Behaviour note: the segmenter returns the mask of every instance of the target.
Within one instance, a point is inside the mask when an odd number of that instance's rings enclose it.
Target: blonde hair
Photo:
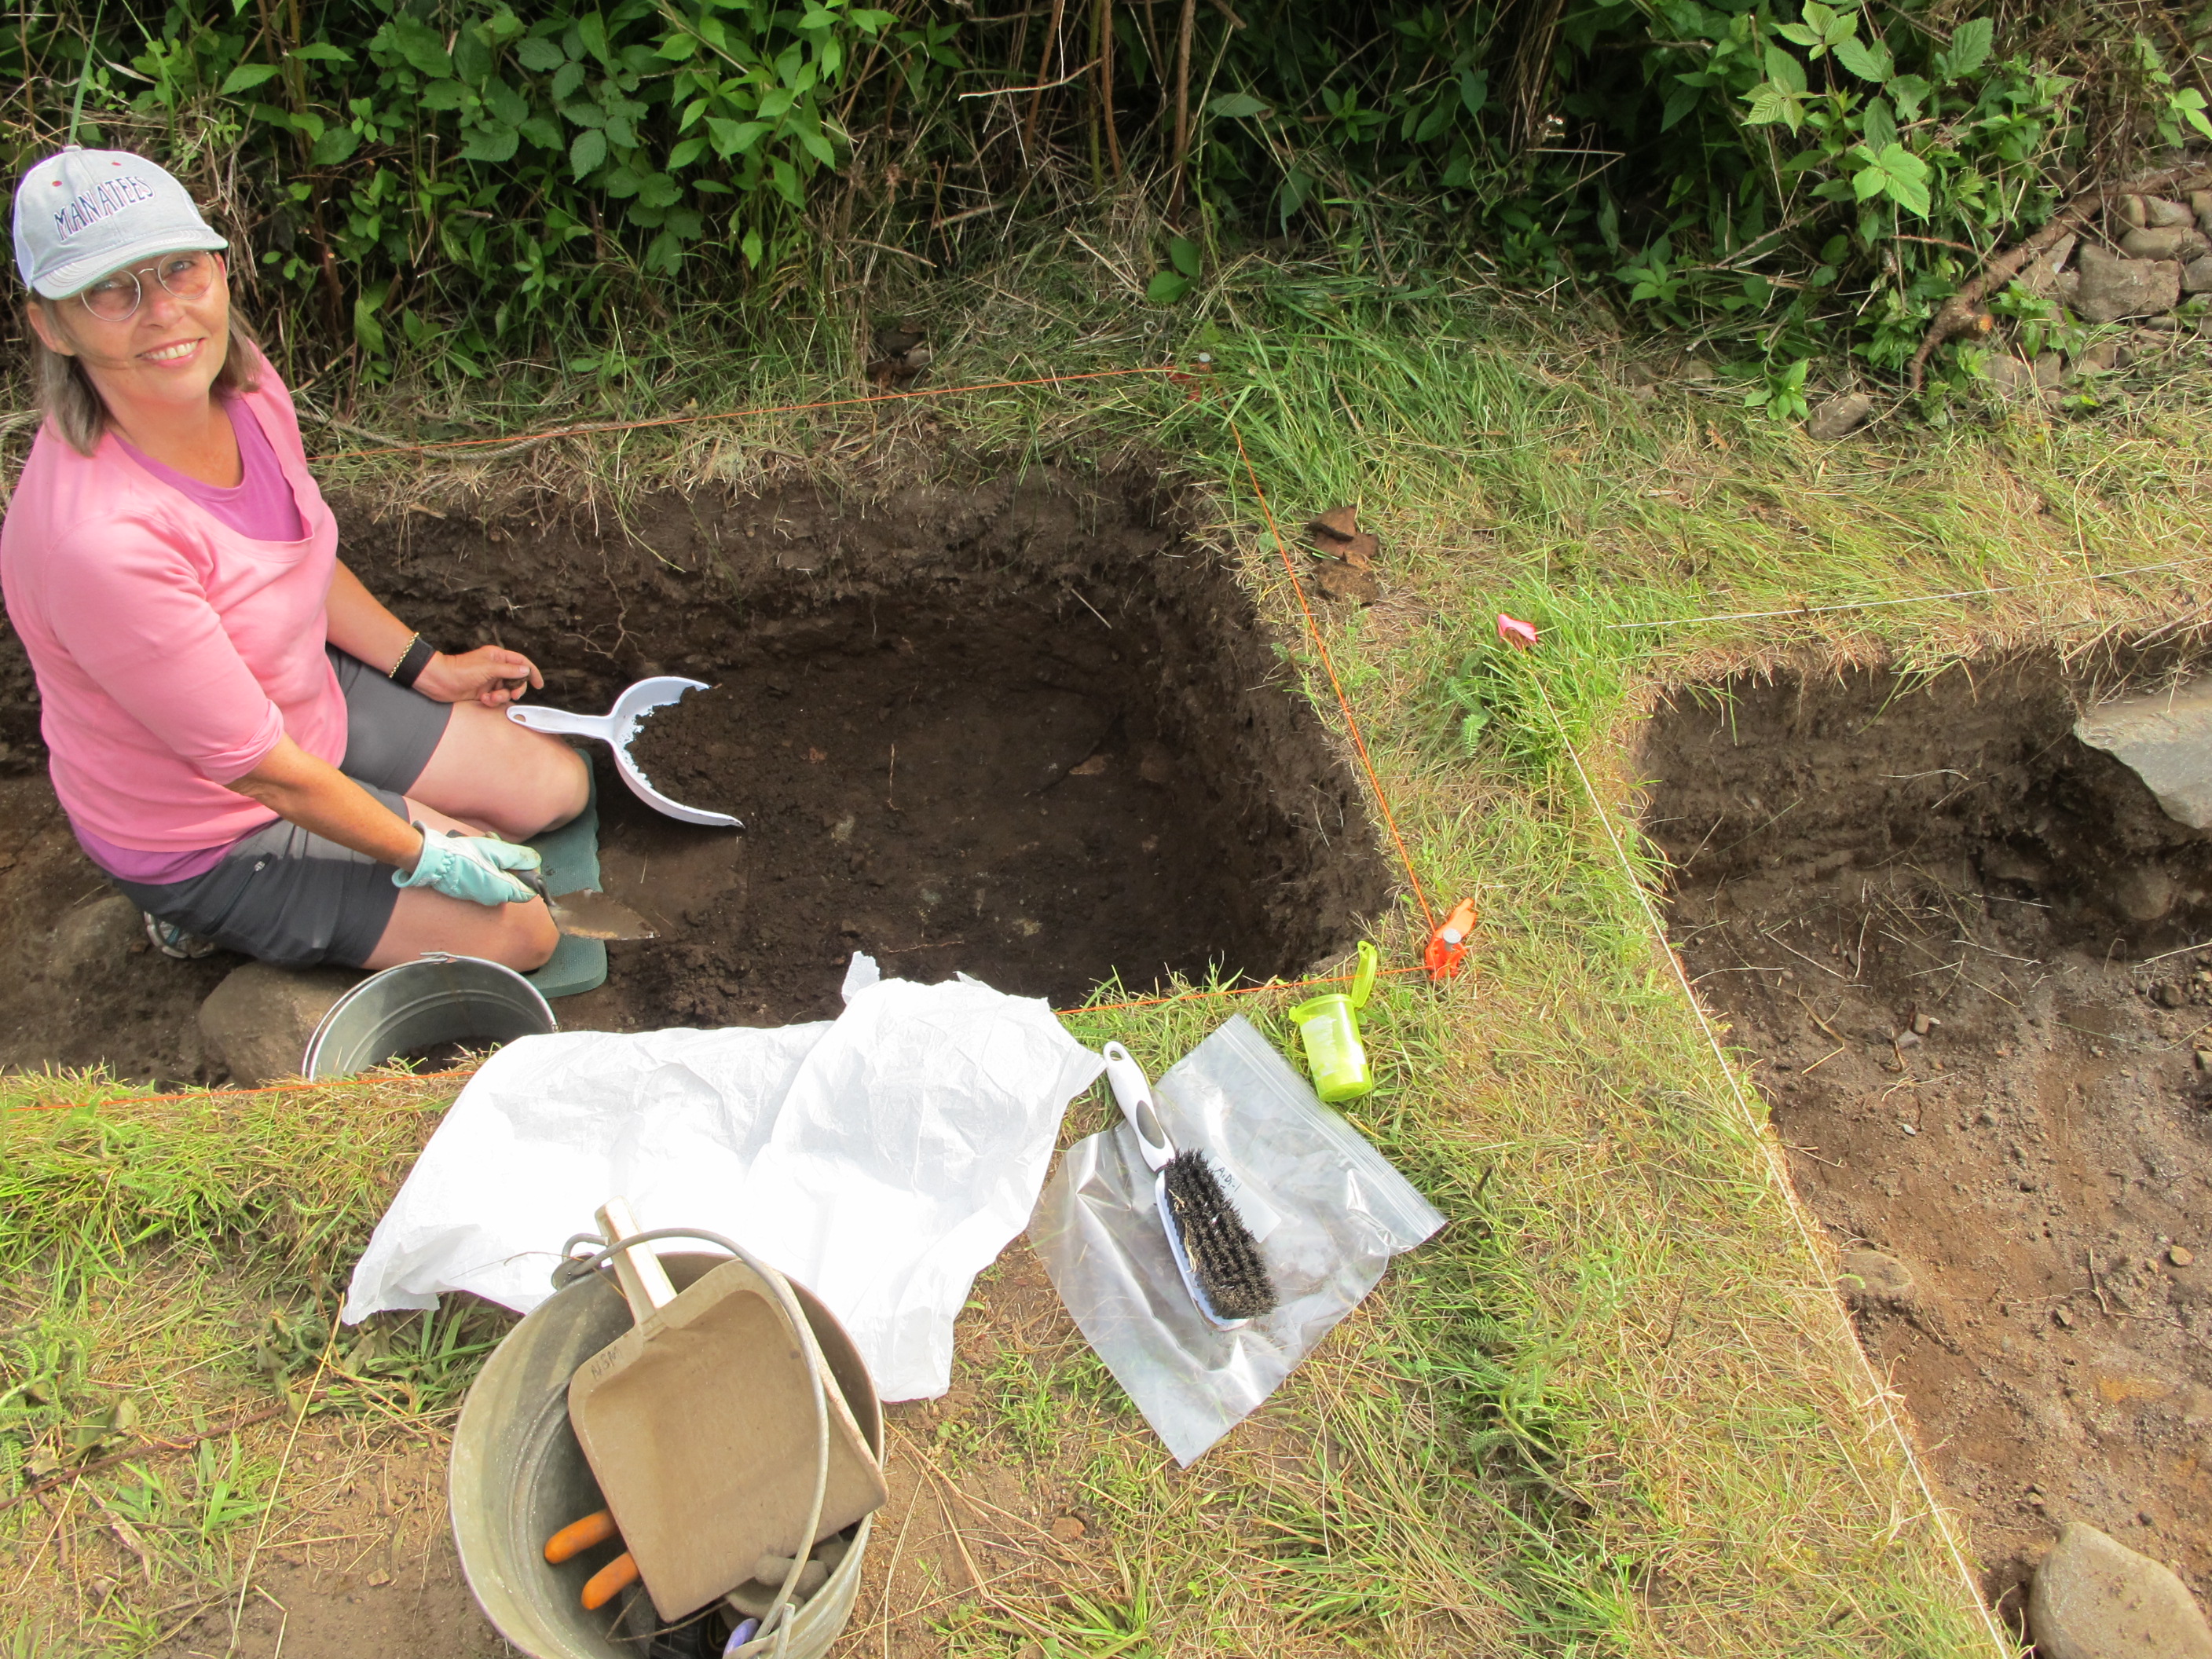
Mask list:
[[[109,416],[106,405],[76,357],[50,349],[33,330],[29,339],[37,395],[45,418],[73,448],[89,458],[101,437]],[[226,358],[213,383],[218,390],[246,393],[258,389],[260,354],[258,342],[234,305],[229,312]],[[62,303],[33,295],[31,303],[42,307],[51,320]]]

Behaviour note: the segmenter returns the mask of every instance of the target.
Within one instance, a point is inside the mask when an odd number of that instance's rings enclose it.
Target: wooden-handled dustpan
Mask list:
[[[665,1622],[682,1619],[752,1577],[763,1554],[805,1559],[814,1545],[882,1506],[888,1494],[882,1472],[781,1276],[736,1258],[720,1264],[678,1294],[646,1244],[617,1249],[611,1261],[639,1322],[577,1369],[568,1392],[570,1422],[656,1610]],[[619,1200],[599,1212],[606,1242],[617,1247],[638,1231]],[[817,1382],[827,1413],[829,1454],[817,1522],[804,1537],[822,1470]]]

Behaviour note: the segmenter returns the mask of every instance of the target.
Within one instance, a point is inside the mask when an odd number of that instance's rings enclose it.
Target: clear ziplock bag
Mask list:
[[[1061,1298],[1085,1337],[1180,1462],[1187,1467],[1267,1397],[1338,1322],[1377,1284],[1390,1257],[1428,1238],[1445,1219],[1350,1124],[1329,1108],[1243,1017],[1232,1017],[1153,1084],[1155,1100],[1177,1150],[1202,1149],[1229,1170],[1280,1299],[1275,1311],[1232,1331],[1215,1328],[1195,1309],[1176,1268],[1153,1198],[1153,1177],[1126,1121],[1072,1146],[1041,1196],[1028,1233]]]

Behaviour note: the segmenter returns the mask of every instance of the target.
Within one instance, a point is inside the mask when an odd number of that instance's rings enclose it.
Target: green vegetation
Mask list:
[[[951,272],[1075,223],[1089,235],[1143,221],[1142,287],[1152,305],[1175,307],[1215,267],[1262,243],[1414,299],[1478,278],[1550,295],[1571,288],[1651,327],[1687,329],[1725,343],[1778,419],[1802,414],[1805,362],[1849,352],[1883,374],[1904,364],[1942,301],[1992,252],[2044,221],[2061,191],[2212,136],[2205,64],[2212,13],[2141,3],[2078,9],[1811,0],[1504,0],[1356,9],[1295,0],[1177,8],[1146,4],[860,6],[849,0],[641,0],[516,8],[506,0],[343,0],[246,5],[176,0],[160,13],[71,1],[0,33],[9,158],[20,164],[62,138],[81,90],[88,139],[148,148],[185,173],[233,234],[289,376],[386,381],[402,362],[476,378],[522,359],[568,374],[600,374],[697,327],[755,327],[799,293],[824,314],[881,262]]]
[[[1009,1486],[1086,1516],[1100,1550],[975,1592],[954,1553],[923,1616],[959,1654],[1263,1652],[1951,1655],[1994,1648],[1768,1164],[1768,1150],[1655,943],[1636,886],[1653,874],[1626,822],[1636,716],[1663,687],[1747,665],[1886,656],[1932,671],[1990,647],[2052,641],[2073,653],[2191,611],[2212,450],[2202,370],[2146,356],[2076,417],[1962,400],[1952,426],[1821,447],[1742,407],[1739,389],[1680,375],[1674,349],[1556,331],[1453,292],[1422,301],[1328,266],[1239,259],[1201,270],[1158,332],[1141,228],[1057,259],[878,290],[936,342],[941,385],[1211,355],[1200,389],[1150,376],[573,438],[484,460],[370,455],[324,467],[327,484],[449,507],[525,483],[621,509],[645,490],[815,477],[866,492],[928,468],[955,482],[1022,465],[1168,455],[1201,493],[1197,521],[1244,568],[1323,716],[1340,720],[1244,472],[1238,438],[1283,522],[1348,501],[1384,541],[1385,600],[1322,613],[1326,635],[1425,889],[1439,903],[1473,890],[1485,911],[1474,974],[1446,988],[1391,981],[1365,1020],[1383,1085],[1356,1111],[1360,1126],[1450,1217],[1246,1431],[1179,1473],[1065,1323],[1015,1328],[1018,1261],[986,1277],[945,1415],[895,1424],[894,1452],[946,1487],[1004,1503]],[[49,1474],[48,1496],[0,1513],[13,1639],[23,1650],[142,1652],[198,1598],[236,1595],[258,1534],[302,1528],[319,1500],[284,1454],[290,1422],[394,1456],[438,1435],[500,1317],[476,1309],[332,1334],[342,1278],[452,1085],[396,1079],[364,1086],[0,1116],[0,1500]],[[658,362],[559,383],[539,422],[623,408],[715,410],[864,394],[861,329],[784,325],[744,356],[668,334]],[[414,378],[361,419],[429,437],[523,421],[520,370],[482,383]],[[1085,1041],[1120,1036],[1154,1069],[1188,1049],[1225,1012],[1200,1000],[1070,1022]],[[125,1093],[94,1079],[15,1079],[1,1106]],[[1408,961],[1424,931],[1409,902],[1377,923],[1387,957]],[[1544,630],[1527,653],[1497,639],[1500,610]],[[1284,995],[1237,1002],[1279,1043]],[[1071,1135],[1106,1121],[1103,1095],[1077,1105]],[[119,1513],[156,1565],[142,1571],[109,1516]],[[85,1570],[56,1571],[63,1536]]]

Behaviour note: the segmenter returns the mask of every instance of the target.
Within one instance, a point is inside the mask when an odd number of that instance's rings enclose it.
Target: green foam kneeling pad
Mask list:
[[[553,896],[600,889],[595,775],[584,810],[569,823],[527,842],[539,854],[548,892]],[[549,962],[525,977],[549,1000],[598,989],[608,975],[606,945],[601,940],[563,934]]]

